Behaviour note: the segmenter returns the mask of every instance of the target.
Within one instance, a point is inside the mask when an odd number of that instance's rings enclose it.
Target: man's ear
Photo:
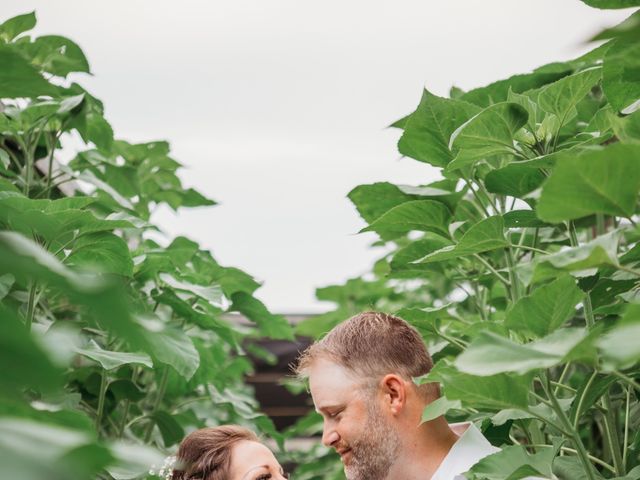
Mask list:
[[[393,374],[387,374],[381,381],[381,386],[385,404],[390,410],[392,414],[397,415],[404,407],[406,403],[406,396],[407,394],[405,381],[400,376]]]

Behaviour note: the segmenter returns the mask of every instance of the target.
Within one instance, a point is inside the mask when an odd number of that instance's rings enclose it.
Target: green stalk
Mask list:
[[[164,396],[167,384],[168,379],[169,367],[165,365],[162,375],[158,388],[157,394],[150,416],[154,414],[159,408]],[[154,422],[151,418],[145,433],[145,443],[149,442],[153,430]]]
[[[552,408],[567,431],[575,446],[578,456],[586,471],[589,480],[596,480],[597,476],[593,465],[589,458],[589,455],[581,439],[577,430],[573,427],[554,394],[547,376],[545,375],[542,384],[544,390],[552,405]]]
[[[130,407],[130,400],[126,398],[124,406],[124,410],[122,420],[118,430],[118,437],[122,439],[127,423],[127,418],[129,413]],[[135,367],[132,376],[132,381],[135,385],[139,370]]]
[[[626,398],[625,421],[624,429],[623,450],[622,462],[625,468],[627,464],[628,448],[629,425],[630,415],[630,407],[631,393],[631,389],[628,385],[626,388]]]
[[[609,393],[607,392],[602,398],[602,403],[606,411],[603,417],[605,430],[610,448],[614,466],[617,476],[623,476],[625,472],[624,464],[622,458],[619,436],[616,428],[617,424],[614,413]]]
[[[25,324],[27,331],[31,331],[31,328],[33,321],[35,313],[36,295],[36,282],[31,282],[28,301],[27,314]]]
[[[634,388],[639,392],[640,392],[640,384],[637,382],[632,378],[626,375],[621,372],[615,370],[611,373],[624,381]]]
[[[474,254],[474,258],[478,260],[492,273],[509,289],[510,287],[510,281],[507,279],[496,270],[483,258],[478,254]]]
[[[107,371],[103,369],[102,375],[99,395],[98,402],[98,408],[96,416],[96,420],[95,424],[98,435],[100,435],[100,427],[104,410],[104,405],[108,384]]]
[[[576,409],[576,413],[573,426],[577,430],[579,419],[582,412],[582,406],[589,390],[591,386],[597,375],[597,371],[594,371],[587,383],[583,391],[581,396],[578,401]]]
[[[512,249],[510,247],[505,250],[505,257],[506,259],[509,277],[509,282],[511,287],[511,291],[512,301],[515,303],[520,297],[520,288],[519,281],[515,272],[515,267]]]
[[[566,388],[564,389],[571,388],[561,383],[563,382],[566,375],[567,374],[571,364],[569,361],[564,367],[555,385],[556,387],[554,392],[557,396],[560,388]],[[576,391],[572,389],[574,392]]]

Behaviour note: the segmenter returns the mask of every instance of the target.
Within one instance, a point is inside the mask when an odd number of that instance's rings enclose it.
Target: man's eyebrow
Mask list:
[[[316,407],[316,411],[320,413],[326,413],[327,411],[334,410],[344,407],[343,406],[342,404],[327,404],[329,405],[325,405],[318,407]]]

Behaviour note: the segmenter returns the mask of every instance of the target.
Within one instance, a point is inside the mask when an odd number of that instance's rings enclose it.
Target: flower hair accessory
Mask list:
[[[149,475],[155,475],[166,480],[171,480],[173,471],[175,465],[177,460],[177,456],[169,456],[164,459],[162,467],[156,471],[156,467],[154,464],[149,471]]]

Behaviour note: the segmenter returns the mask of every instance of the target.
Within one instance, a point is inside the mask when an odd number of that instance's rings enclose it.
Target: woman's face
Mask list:
[[[265,446],[260,443],[253,441],[243,440],[234,445],[231,452],[231,480],[282,480],[286,479],[283,471],[281,467],[271,451]]]

